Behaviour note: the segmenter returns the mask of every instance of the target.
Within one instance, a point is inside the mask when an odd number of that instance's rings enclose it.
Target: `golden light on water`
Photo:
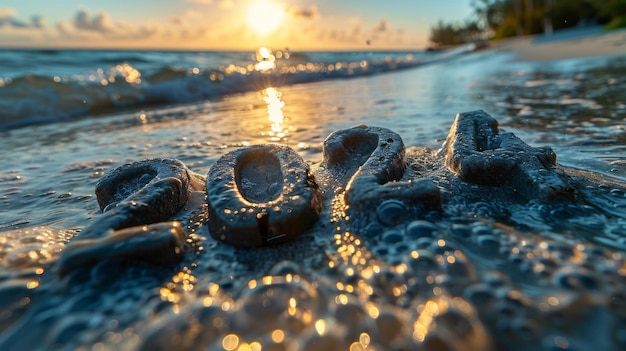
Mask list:
[[[417,341],[423,342],[430,329],[432,323],[434,318],[440,313],[440,309],[437,303],[431,300],[430,300],[423,306],[419,317],[414,324],[414,329],[413,336]]]
[[[274,341],[276,343],[281,343],[283,342],[285,338],[285,332],[284,334],[283,330],[277,329],[273,331],[271,335],[272,341]]]
[[[222,343],[223,348],[228,351],[235,350],[239,344],[239,338],[237,335],[233,334],[228,334],[223,338]]]
[[[315,324],[315,328],[317,332],[320,336],[323,336],[326,332],[326,321],[322,319],[319,319]]]
[[[283,108],[285,104],[280,98],[282,93],[274,88],[270,87],[270,88],[265,89],[265,96],[264,100],[267,104],[268,116],[271,126],[272,131],[276,137],[284,137],[284,130],[283,126],[284,120]]]
[[[271,50],[265,47],[261,47],[256,54],[256,58],[258,62],[255,66],[255,70],[262,72],[268,72],[272,70],[276,67],[275,60],[276,59]]]
[[[249,5],[246,17],[246,24],[258,34],[264,36],[269,34],[278,29],[281,25],[285,16],[285,11],[283,7],[275,3],[267,1],[256,1]]]

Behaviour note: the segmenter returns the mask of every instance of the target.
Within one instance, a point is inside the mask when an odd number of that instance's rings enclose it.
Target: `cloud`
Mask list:
[[[14,9],[10,8],[0,8],[0,20],[13,18],[16,16],[16,12]]]
[[[377,24],[374,28],[374,31],[377,32],[385,32],[389,29],[389,25],[387,20],[386,18],[382,18]]]
[[[287,13],[292,16],[290,17],[298,18],[315,19],[319,17],[319,12],[316,6],[314,5],[310,5],[312,6],[299,8],[294,7],[290,8],[287,9]]]
[[[167,38],[172,38],[171,29],[174,25],[170,23],[132,23],[121,21],[116,21],[105,11],[92,15],[88,9],[83,9],[76,12],[70,20],[55,22],[54,31],[50,31],[48,43],[63,43],[58,45],[73,47],[91,47],[95,46],[106,47],[135,47],[158,46],[165,42]]]
[[[65,20],[47,24],[42,16],[20,18],[14,9],[0,7],[0,44],[8,42],[20,44],[29,41],[45,46],[53,45],[72,47],[196,48],[233,49],[247,49],[260,46],[266,46],[274,48],[287,47],[298,49],[346,49],[379,48],[403,47],[414,42],[411,32],[405,32],[395,27],[393,22],[384,17],[369,21],[355,13],[349,16],[333,13],[328,13],[314,5],[285,5],[286,18],[281,28],[269,37],[260,37],[245,24],[245,18],[236,14],[241,12],[241,0],[181,0],[181,11],[162,18],[156,18],[143,22],[116,20],[115,13],[87,9],[71,9]],[[233,3],[238,6],[233,9],[221,9]]]
[[[110,15],[106,12],[101,12],[92,18],[87,10],[81,10],[76,13],[73,24],[76,29],[80,30],[84,30],[98,32],[106,34],[113,32],[113,28],[110,23]]]
[[[43,17],[39,15],[35,15],[31,17],[31,24],[33,28],[42,28],[44,27],[44,23],[45,21]]]
[[[36,15],[31,17],[30,21],[23,21],[16,18],[17,13],[14,9],[10,8],[0,8],[0,27],[8,26],[13,28],[30,29],[34,28],[36,29],[43,28],[44,18],[41,16]]]

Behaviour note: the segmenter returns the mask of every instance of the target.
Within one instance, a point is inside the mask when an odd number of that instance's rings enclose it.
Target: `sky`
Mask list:
[[[35,48],[99,48],[144,49],[239,50],[246,50],[264,47],[306,50],[407,49],[422,49],[428,46],[429,29],[440,20],[449,21],[462,21],[472,15],[471,0],[204,0],[3,0],[0,4],[0,48],[30,47]]]

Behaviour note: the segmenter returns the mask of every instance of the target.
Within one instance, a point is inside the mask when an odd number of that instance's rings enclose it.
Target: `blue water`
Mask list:
[[[360,339],[383,351],[410,341],[406,349],[419,349],[412,333],[427,301],[445,308],[462,303],[435,323],[449,336],[442,347],[437,338],[429,347],[489,349],[462,342],[453,332],[475,330],[464,335],[479,337],[479,319],[462,317],[475,308],[490,335],[502,342],[492,349],[529,350],[584,349],[623,350],[624,340],[625,194],[621,186],[626,179],[626,57],[602,57],[537,63],[516,61],[512,53],[492,51],[469,53],[297,53],[264,55],[249,52],[2,51],[0,62],[0,349],[61,349],[146,350],[198,334],[208,339],[188,340],[199,349],[223,349],[223,343],[237,338],[243,349],[259,341],[259,326],[285,333],[284,349],[307,349],[302,346],[319,335],[321,326],[347,346]],[[409,236],[393,244],[366,239],[360,244],[335,222],[322,223],[318,239],[293,246],[250,252],[250,257],[212,240],[207,232],[197,231],[198,245],[177,267],[134,267],[106,261],[68,280],[58,280],[52,267],[71,238],[101,215],[93,190],[102,175],[126,163],[161,157],[180,159],[193,171],[204,175],[223,154],[243,146],[273,142],[289,145],[311,165],[321,161],[323,139],[335,130],[365,124],[396,130],[408,147],[440,148],[457,113],[481,108],[494,116],[504,130],[513,132],[530,145],[553,147],[561,166],[579,168],[598,178],[591,207],[514,206],[507,221],[489,217],[500,205],[481,202],[465,206],[462,193],[453,214],[475,213],[477,218],[449,217],[436,223],[443,232],[412,242]],[[254,286],[262,287],[275,259],[295,261],[304,279],[296,286],[278,278],[270,304],[286,317],[295,295],[297,321],[281,318],[275,323],[256,312]],[[413,271],[414,247],[437,257],[437,268],[429,271]],[[354,335],[342,323],[343,315],[364,316]],[[430,293],[443,291],[455,300],[430,300]],[[398,326],[400,339],[383,339]],[[292,272],[284,264],[279,272]]]
[[[48,123],[80,117],[116,112],[122,109],[185,103],[219,99],[228,95],[261,89],[267,86],[314,82],[341,77],[357,77],[409,68],[440,60],[471,50],[471,45],[454,51],[441,54],[421,52],[310,52],[302,53],[285,50],[251,52],[183,51],[103,51],[71,50],[24,50],[0,51],[0,128],[4,130],[40,123]]]

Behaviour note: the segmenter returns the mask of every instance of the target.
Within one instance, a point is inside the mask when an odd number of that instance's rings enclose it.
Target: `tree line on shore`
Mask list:
[[[471,17],[462,22],[445,22],[440,20],[436,25],[431,28],[430,39],[433,48],[438,48],[491,39],[499,39],[522,35],[530,35],[543,33],[550,34],[556,30],[579,26],[603,25],[607,29],[626,27],[626,0],[473,0],[472,5],[474,12]]]

